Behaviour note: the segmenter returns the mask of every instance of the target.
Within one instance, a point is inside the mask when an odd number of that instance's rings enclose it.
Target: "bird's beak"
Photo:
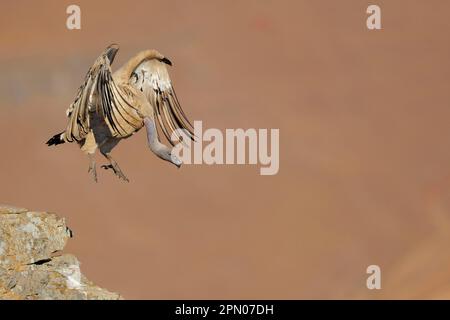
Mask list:
[[[117,53],[119,49],[117,45],[111,45],[107,50],[106,54],[110,62],[110,64],[112,64]]]
[[[170,156],[170,162],[171,162],[179,168],[180,168],[183,163],[182,162],[179,158],[172,154]]]

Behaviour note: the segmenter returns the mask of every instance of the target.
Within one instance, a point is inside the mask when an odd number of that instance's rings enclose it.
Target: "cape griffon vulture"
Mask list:
[[[67,128],[62,132],[55,135],[46,142],[48,146],[61,144],[67,142],[77,142],[80,146],[82,151],[88,155],[90,160],[89,171],[97,182],[96,165],[94,155],[97,148],[108,160],[110,164],[101,166],[106,169],[112,169],[117,176],[125,181],[129,181],[111,155],[111,150],[123,139],[128,138],[144,126],[146,127],[149,148],[159,157],[180,167],[182,163],[171,151],[172,149],[160,142],[157,129],[156,122],[168,141],[173,145],[172,136],[174,132],[178,141],[182,141],[182,136],[177,129],[184,129],[185,136],[193,140],[193,130],[191,125],[180,105],[168,73],[167,67],[172,65],[171,61],[155,50],[143,50],[112,74],[111,67],[119,47],[115,45],[111,45],[99,56],[88,72],[83,83],[79,89],[76,98],[67,111],[68,123]]]

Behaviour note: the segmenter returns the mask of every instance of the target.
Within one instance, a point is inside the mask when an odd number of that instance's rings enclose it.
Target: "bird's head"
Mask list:
[[[106,50],[106,54],[110,62],[110,64],[112,64],[117,53],[119,49],[119,45],[115,44],[111,44]]]

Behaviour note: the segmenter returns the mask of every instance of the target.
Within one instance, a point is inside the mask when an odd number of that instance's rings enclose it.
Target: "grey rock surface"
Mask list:
[[[71,230],[65,225],[65,220],[52,213],[42,212],[33,212],[26,209],[13,207],[0,204],[0,299],[75,299],[79,300],[94,299],[122,299],[119,294],[110,292],[97,286],[87,279],[80,271],[80,264],[75,256],[68,254],[60,254],[72,234]]]

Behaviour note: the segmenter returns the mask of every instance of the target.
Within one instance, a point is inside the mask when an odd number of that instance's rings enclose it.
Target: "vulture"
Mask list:
[[[180,167],[182,163],[179,158],[172,154],[172,149],[161,142],[158,133],[158,127],[172,146],[177,142],[183,142],[183,137],[194,140],[193,128],[180,105],[168,73],[168,66],[172,66],[171,61],[156,50],[146,50],[139,53],[112,74],[111,66],[119,49],[119,45],[113,44],[108,47],[96,60],[87,73],[83,83],[80,87],[75,99],[66,112],[68,123],[65,130],[55,135],[46,142],[48,146],[57,145],[65,143],[76,142],[84,153],[89,156],[89,171],[97,183],[97,174],[94,154],[98,148],[109,164],[101,166],[105,169],[110,169],[121,179],[129,181],[111,155],[112,149],[122,140],[131,136],[145,126],[150,150],[160,158]],[[180,134],[179,129],[183,130],[184,135]]]

